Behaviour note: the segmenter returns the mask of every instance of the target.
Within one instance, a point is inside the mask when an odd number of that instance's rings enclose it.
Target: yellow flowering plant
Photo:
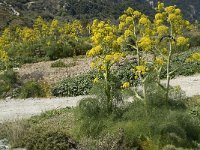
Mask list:
[[[159,76],[164,63],[166,64],[167,75],[166,96],[166,100],[168,100],[169,96],[169,85],[171,76],[170,76],[173,71],[174,70],[170,70],[171,62],[171,58],[175,50],[181,46],[188,46],[188,43],[189,39],[185,37],[184,36],[183,34],[185,30],[189,30],[191,27],[189,21],[184,20],[182,16],[181,10],[175,6],[171,6],[165,7],[163,3],[158,2],[157,10],[157,14],[155,15],[154,22],[155,37],[157,37],[155,41],[155,49],[156,53],[155,58],[156,58],[154,64],[155,63],[157,67],[155,67],[158,71],[158,83],[160,86],[160,81]],[[161,62],[160,58],[161,59],[163,60]]]
[[[119,23],[118,30],[120,31],[121,35],[119,36],[117,41],[122,45],[124,44],[130,46],[133,50],[133,55],[136,54],[137,58],[137,64],[135,68],[133,69],[135,74],[135,79],[139,79],[141,86],[142,84],[143,90],[143,95],[139,96],[139,95],[135,90],[135,94],[145,101],[146,101],[146,87],[145,83],[148,75],[147,73],[148,71],[147,67],[148,63],[147,58],[147,54],[152,52],[154,45],[154,37],[153,39],[154,32],[152,28],[152,24],[150,20],[147,16],[140,12],[131,8],[128,8],[124,13],[123,15],[119,17],[120,22]],[[130,39],[135,42],[130,43]]]
[[[200,53],[195,53],[193,54],[185,61],[190,62],[195,61],[200,62]]]
[[[8,60],[9,62],[8,56],[6,51],[0,49],[0,60],[3,64],[5,66],[5,70],[7,70],[7,66]],[[1,70],[0,69],[0,71],[1,71]]]
[[[91,65],[92,68],[97,70],[98,72],[98,76],[99,74],[103,75],[103,81],[105,82],[104,89],[105,91],[108,110],[112,110],[113,101],[111,93],[112,88],[111,85],[111,73],[112,75],[111,67],[116,63],[120,61],[124,56],[120,49],[121,43],[119,43],[118,35],[118,31],[116,26],[111,24],[110,21],[104,21],[94,20],[92,25],[91,26],[91,39],[93,48],[87,52],[87,56],[93,58]],[[94,84],[99,82],[101,80],[97,76],[94,80]]]

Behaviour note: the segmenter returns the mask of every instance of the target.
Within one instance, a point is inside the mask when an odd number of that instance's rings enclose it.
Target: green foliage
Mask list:
[[[83,95],[87,95],[92,87],[92,83],[93,75],[91,74],[84,74],[86,75],[82,75],[64,80],[53,87],[52,92],[54,96],[74,96]]]
[[[133,67],[134,69],[135,65],[135,64],[130,61],[131,62],[126,61],[122,66],[118,66],[120,67],[118,68],[113,71],[113,76],[117,79],[115,80],[122,82],[120,83],[129,82],[132,87],[135,83],[136,85],[137,80],[134,79],[135,74],[132,70]]]
[[[12,71],[14,70],[8,70],[4,72],[2,73],[4,74],[0,74],[0,85],[1,83],[0,90],[0,97],[3,97],[10,96],[10,94],[13,95],[11,94],[13,89],[16,88],[17,85],[18,87],[17,76],[16,72]]]
[[[26,140],[26,147],[27,149],[38,150],[47,149],[45,150],[50,150],[54,149],[63,150],[75,148],[77,147],[75,142],[73,143],[69,136],[61,132],[47,131],[49,132],[43,133],[39,132],[35,132],[27,139]]]
[[[64,149],[75,148],[77,147],[77,143],[69,134],[69,132],[74,125],[74,119],[73,114],[74,110],[65,108],[66,109],[53,110],[43,113],[39,116],[35,116],[27,120],[23,120],[19,121],[0,124],[0,138],[4,138],[8,139],[12,147],[12,148],[19,147],[23,147],[29,149],[35,149],[40,150],[47,149],[51,150],[52,149]]]
[[[146,115],[143,101],[134,101],[128,104],[120,111],[120,115],[118,115],[117,111],[108,115],[101,113],[103,115],[98,115],[98,107],[96,103],[97,99],[91,98],[86,99],[80,103],[80,108],[74,109],[65,109],[49,111],[38,116],[33,117],[30,119],[12,123],[0,124],[0,138],[7,138],[11,143],[13,147],[23,147],[30,146],[33,150],[35,145],[38,149],[53,148],[61,146],[72,145],[79,147],[77,148],[94,149],[100,148],[107,149],[116,148],[125,149],[152,149],[154,150],[171,148],[190,149],[199,149],[198,144],[199,142],[200,128],[199,124],[200,118],[194,114],[190,114],[190,109],[195,105],[189,103],[194,100],[199,101],[199,97],[195,97],[187,101],[188,108],[182,109],[175,109],[171,110],[166,108],[155,105],[149,110],[148,115]],[[97,112],[94,111],[97,107]],[[55,142],[55,145],[51,144]]]
[[[48,84],[44,82],[40,81],[30,80],[26,82],[22,84],[22,85],[19,90],[18,97],[23,98],[38,97],[47,97],[51,95],[50,88]]]
[[[192,148],[194,149],[198,147],[199,140],[200,128],[199,123],[200,119],[197,115],[192,117],[193,114],[188,114],[188,112],[191,112],[188,104],[190,101],[184,98],[184,93],[180,90],[176,90],[176,88],[170,88],[170,100],[166,103],[164,92],[160,87],[155,85],[149,85],[149,90],[147,87],[147,91],[152,90],[149,93],[147,106],[140,100],[135,100],[129,104],[127,101],[127,105],[122,104],[117,105],[116,110],[110,113],[106,111],[103,99],[105,98],[102,91],[95,90],[96,96],[95,98],[88,98],[81,101],[79,106],[79,110],[80,126],[78,131],[79,137],[84,137],[84,136],[97,138],[111,134],[116,133],[119,129],[123,129],[123,139],[120,144],[121,147],[125,147],[127,149],[141,148],[144,149],[161,149],[167,145],[171,144],[177,147],[188,148]],[[100,98],[98,93],[102,93]]]
[[[66,65],[63,61],[59,60],[51,64],[51,67],[65,67]]]
[[[192,36],[190,38],[189,44],[190,42],[190,47],[200,47],[200,34]]]
[[[200,48],[198,47],[194,47],[196,48],[191,48],[190,50],[182,52],[176,54],[172,57],[171,70],[173,71],[172,76],[173,77],[177,76],[182,75],[186,76],[195,74],[196,73],[200,73],[200,63],[196,61],[192,62],[187,62],[187,59],[194,53],[198,53],[200,52]],[[162,69],[161,76],[161,78],[165,78],[166,69]],[[184,65],[184,69],[183,67]]]
[[[56,67],[60,67],[58,68],[63,67],[72,67],[76,65],[76,63],[75,62],[71,62],[67,64],[66,64],[61,60],[57,60],[59,61],[55,61],[55,62],[51,64],[51,67],[55,68]]]

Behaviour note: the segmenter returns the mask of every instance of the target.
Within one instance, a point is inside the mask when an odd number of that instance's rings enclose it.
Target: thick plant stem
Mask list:
[[[170,40],[169,48],[169,52],[167,60],[167,78],[166,93],[166,101],[170,100],[169,99],[169,94],[170,80],[171,79],[170,74],[170,65],[171,61],[172,47],[172,43]]]
[[[137,46],[137,65],[140,66],[140,62],[141,64],[140,59],[139,48]]]
[[[143,91],[143,96],[145,108],[145,112],[147,116],[148,114],[148,106],[147,101],[146,88],[145,80],[142,81]]]
[[[172,27],[172,23],[170,23],[170,34],[171,38],[169,42],[169,52],[167,60],[167,78],[166,93],[166,101],[167,103],[169,99],[169,95],[170,81],[171,77],[170,76],[170,65],[171,61],[172,49],[172,44],[173,34]]]
[[[111,94],[111,89],[109,81],[110,83],[110,72],[109,63],[106,63],[106,69],[105,76],[106,84],[105,91],[107,99],[107,107],[108,111],[111,111],[112,107]]]

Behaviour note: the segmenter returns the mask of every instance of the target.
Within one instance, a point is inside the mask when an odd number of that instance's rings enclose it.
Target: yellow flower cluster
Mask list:
[[[133,18],[129,16],[128,16],[125,21],[127,25],[128,24],[133,23]]]
[[[59,24],[58,20],[54,20],[56,19],[52,20],[49,30],[49,33],[50,35],[55,34],[53,33],[57,30],[59,30],[58,22]]]
[[[7,47],[9,47],[11,42],[13,41],[12,36],[13,33],[12,32],[10,28],[5,28],[5,30],[3,32],[1,37],[0,38],[0,48],[3,49],[7,49]]]
[[[158,56],[155,60],[155,64],[161,66],[164,64],[164,60],[162,58],[158,58]]]
[[[118,45],[122,45],[124,42],[124,38],[125,37],[121,36],[117,38],[117,43]]]
[[[195,61],[200,62],[200,53],[195,53],[191,55],[187,60],[188,62]]]
[[[165,11],[170,14],[170,13],[174,13],[176,6],[169,6],[165,8]]]
[[[8,61],[8,57],[7,53],[3,50],[0,50],[0,60],[4,62],[7,62]]]
[[[163,10],[164,8],[164,3],[158,2],[157,11],[159,12]]]
[[[99,81],[98,77],[96,77],[93,81],[93,83],[98,83]]]
[[[118,46],[117,41],[117,30],[116,26],[112,25],[111,25],[109,21],[108,22],[102,21],[99,22],[98,20],[94,20],[92,25],[91,27],[92,31],[92,35],[91,39],[93,44],[93,46],[102,45],[102,47],[106,47],[106,49],[112,49],[116,48],[116,50]]]
[[[125,38],[131,37],[133,34],[134,33],[130,30],[129,29],[125,30],[124,34]]]
[[[157,13],[155,16],[156,21],[157,20],[161,20],[164,19],[164,15],[161,13]]]
[[[139,22],[139,24],[145,26],[149,25],[150,21],[144,14],[140,19]]]
[[[181,36],[177,38],[176,41],[177,46],[182,46],[188,44],[189,39],[182,36]]]
[[[152,49],[152,46],[153,42],[149,36],[145,36],[141,38],[138,43],[138,46],[145,51],[148,51]]]
[[[161,25],[157,27],[157,32],[159,36],[167,35],[169,30],[169,28],[168,27],[164,25]]]
[[[33,42],[37,40],[39,38],[33,29],[25,27],[25,28],[22,29],[20,33],[19,31],[19,35],[22,40],[22,41],[27,42],[25,41],[29,42]]]
[[[130,83],[128,82],[124,82],[121,87],[121,88],[125,89],[130,87]]]
[[[140,75],[144,75],[146,72],[147,70],[148,72],[148,68],[147,68],[143,65],[139,65],[141,66],[136,66],[134,70],[133,70],[136,74],[137,75],[142,74]]]
[[[87,56],[90,57],[92,57],[100,54],[102,50],[101,46],[99,45],[95,47],[94,47],[90,50],[87,52]]]
[[[173,26],[172,31],[175,34],[182,34],[182,32],[183,28],[187,28],[190,29],[190,23],[187,21],[183,20],[181,10],[177,8],[175,7],[177,6],[172,6],[164,7],[164,4],[159,2],[158,5],[157,10],[157,14],[155,16],[154,23],[156,27],[157,28],[164,25],[167,26]],[[158,33],[159,32],[162,31],[157,29]]]
[[[77,36],[81,36],[83,33],[84,32],[83,27],[81,24],[81,22],[77,20],[75,20],[72,22],[65,23],[63,27],[60,27],[59,32],[59,33],[63,34],[63,39],[72,38],[77,39]]]
[[[119,62],[120,59],[124,57],[124,54],[119,52],[114,52],[111,54],[109,54],[104,57],[104,61],[107,62],[111,62],[112,64],[118,62]]]
[[[40,15],[35,21],[33,27],[34,27],[34,31],[37,32],[34,34],[37,34],[41,36],[47,35],[49,31],[49,27],[47,23],[47,22],[44,21]]]

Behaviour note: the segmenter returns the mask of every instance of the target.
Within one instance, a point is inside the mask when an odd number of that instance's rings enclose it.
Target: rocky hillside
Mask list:
[[[123,10],[130,6],[143,12],[150,15],[154,12],[154,8],[158,0],[0,0],[0,30],[7,25],[18,25],[18,24],[22,25],[26,24],[27,25],[31,24],[33,19],[39,15],[48,20],[51,19],[56,18],[60,20],[66,20],[64,21],[70,20],[76,18],[81,20],[86,23],[90,20],[94,18],[98,18],[103,19],[108,18],[114,21],[123,11]],[[200,20],[200,0],[162,0],[167,5],[176,5],[182,9],[184,13],[185,18],[189,19],[192,21],[196,20]]]

